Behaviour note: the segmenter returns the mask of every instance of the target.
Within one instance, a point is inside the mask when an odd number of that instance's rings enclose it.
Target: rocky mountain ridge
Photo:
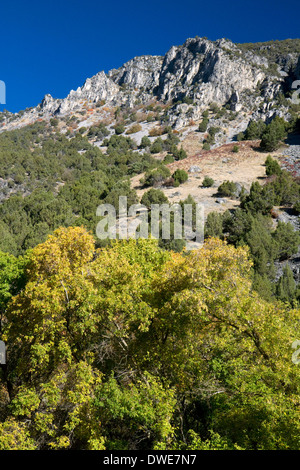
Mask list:
[[[278,96],[285,93],[293,80],[300,78],[300,51],[279,55],[275,58],[269,54],[269,46],[262,46],[257,50],[246,50],[226,39],[211,41],[205,38],[188,38],[183,45],[171,47],[164,57],[158,56],[143,56],[132,59],[118,69],[111,70],[106,74],[103,70],[86,80],[83,86],[71,91],[66,98],[58,99],[47,94],[39,105],[24,112],[2,116],[2,130],[23,126],[38,119],[48,119],[54,116],[59,118],[81,110],[87,104],[91,106],[101,104],[112,108],[117,106],[133,108],[136,103],[146,104],[153,100],[172,104],[168,111],[169,124],[176,129],[184,127],[192,120],[196,121],[200,119],[203,111],[212,103],[221,106],[226,106],[234,112],[244,112],[249,119],[262,119],[268,121],[276,115],[288,117],[288,109],[285,103],[274,106]]]

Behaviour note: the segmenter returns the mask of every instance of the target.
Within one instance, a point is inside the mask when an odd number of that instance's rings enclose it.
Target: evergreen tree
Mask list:
[[[279,146],[280,142],[284,140],[286,136],[286,131],[285,122],[283,119],[276,116],[266,128],[262,135],[260,146],[262,150],[267,151],[272,151],[276,150]]]
[[[292,271],[289,265],[287,263],[283,269],[283,273],[276,285],[276,293],[278,298],[283,301],[286,302],[292,303],[295,297],[296,291],[296,283],[294,279]]]

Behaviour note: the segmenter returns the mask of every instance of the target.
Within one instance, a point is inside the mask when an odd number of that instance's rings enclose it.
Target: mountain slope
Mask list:
[[[282,41],[274,46],[270,43],[254,45],[237,45],[226,39],[211,41],[205,38],[188,38],[183,45],[171,47],[164,57],[156,56],[144,56],[134,58],[118,69],[113,69],[106,74],[102,71],[87,79],[83,86],[71,91],[65,99],[57,99],[48,94],[37,107],[13,115],[9,113],[2,116],[2,129],[25,125],[38,119],[48,119],[52,116],[62,117],[83,109],[86,104],[91,105],[103,102],[109,107],[120,106],[134,107],[137,102],[145,104],[154,99],[166,103],[175,103],[186,99],[186,104],[193,103],[193,108],[175,106],[169,110],[168,118],[171,125],[178,129],[184,126],[191,119],[195,120],[200,119],[202,111],[212,103],[222,106],[228,105],[233,111],[242,111],[257,119],[270,119],[276,115],[288,115],[288,103],[283,103],[276,109],[271,107],[280,93],[285,93],[293,80],[299,78],[300,65],[300,55],[299,40]]]

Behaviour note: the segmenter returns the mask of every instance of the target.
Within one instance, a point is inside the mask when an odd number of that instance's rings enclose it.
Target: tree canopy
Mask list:
[[[202,249],[180,253],[161,250],[156,240],[116,240],[109,246],[97,250],[92,234],[82,227],[62,227],[30,251],[23,269],[26,280],[22,287],[13,292],[4,308],[2,337],[7,344],[7,368],[1,372],[0,449],[288,449],[299,449],[299,367],[292,362],[292,345],[299,331],[300,311],[279,302],[267,302],[252,290],[251,272],[252,265],[247,248],[234,246],[215,238],[207,239]]]

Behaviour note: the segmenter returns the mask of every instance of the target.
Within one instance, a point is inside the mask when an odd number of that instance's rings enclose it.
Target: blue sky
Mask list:
[[[216,0],[175,0],[171,1],[155,0],[150,2],[131,0],[84,0],[44,0],[11,0],[0,4],[0,23],[2,42],[2,58],[0,66],[0,79],[6,83],[6,105],[0,105],[0,110],[6,109],[15,112],[38,104],[47,92],[58,98],[64,98],[70,90],[82,85],[87,78],[102,70],[106,71],[118,67],[135,56],[147,54],[164,55],[171,46],[182,44],[188,37],[205,36],[212,40],[225,37],[237,42],[253,42],[300,37],[299,19],[300,15],[300,0],[290,0],[286,2],[275,0],[234,0],[229,2]]]

